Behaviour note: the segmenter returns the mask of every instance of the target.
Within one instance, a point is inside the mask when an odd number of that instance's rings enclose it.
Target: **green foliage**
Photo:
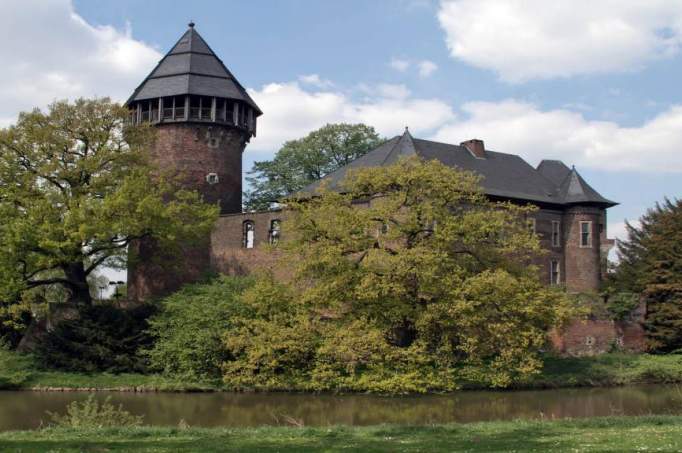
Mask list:
[[[272,160],[255,162],[247,180],[252,188],[245,196],[245,209],[250,210],[266,210],[272,202],[276,202],[358,158],[381,144],[382,140],[372,127],[361,124],[342,124],[329,124],[309,134],[303,138],[286,142]]]
[[[682,285],[675,285],[671,287],[667,285],[652,285],[646,291],[647,311],[645,325],[650,349],[654,352],[662,353],[675,352],[682,352]]]
[[[615,386],[647,384],[655,383],[669,384],[682,382],[682,355],[671,354],[665,355],[611,353],[590,357],[544,357],[544,365],[541,373],[517,384],[517,388],[544,388]]]
[[[641,218],[639,226],[627,225],[628,239],[618,243],[619,264],[610,284],[618,290],[627,291],[644,295],[647,305],[646,326],[650,350],[658,352],[670,352],[682,348],[682,200],[672,201],[666,198],[663,203],[658,203]]]
[[[113,389],[135,391],[168,391],[173,392],[184,391],[189,392],[200,391],[219,390],[219,388],[198,381],[155,374],[124,373],[116,374],[104,372],[93,372],[89,373],[52,370],[47,370],[42,367],[34,356],[0,348],[0,390],[23,389],[27,390],[40,389],[69,389],[90,390],[94,389],[109,390]]]
[[[15,348],[18,344],[32,319],[30,305],[23,300],[15,303],[4,303],[0,300],[0,344],[10,348]]]
[[[631,316],[633,312],[640,304],[640,294],[624,291],[610,294],[606,297],[606,307],[612,318],[619,321],[624,320]]]
[[[143,416],[136,416],[123,409],[122,404],[117,407],[112,404],[110,395],[101,403],[96,399],[94,394],[90,394],[86,400],[81,402],[75,401],[71,402],[67,407],[66,414],[62,415],[48,411],[47,412],[52,422],[56,427],[82,429],[125,428],[141,426],[143,421]]]
[[[132,372],[145,372],[147,368],[146,360],[140,351],[150,346],[152,340],[146,331],[148,327],[147,320],[157,310],[154,305],[148,304],[130,309],[121,309],[110,303],[82,308],[75,319],[62,320],[53,328],[41,336],[34,351],[34,356],[43,368],[85,372],[103,371],[115,373]]]
[[[128,245],[136,239],[153,237],[167,249],[177,242],[192,242],[206,236],[212,227],[219,209],[202,203],[197,193],[178,189],[174,181],[161,176],[152,180],[154,171],[147,157],[147,151],[154,138],[152,127],[130,125],[127,109],[105,99],[78,100],[73,103],[55,102],[46,113],[36,110],[20,114],[16,125],[0,131],[0,244],[0,301],[18,301],[21,293],[36,287],[58,285],[67,289],[70,302],[88,305],[91,299],[88,277],[103,265],[124,267]]]
[[[8,350],[7,345],[0,345],[0,390],[20,388],[27,380],[32,373],[33,362],[31,358]]]
[[[150,333],[154,339],[153,347],[147,352],[153,369],[169,374],[179,375],[192,379],[220,378],[220,368],[223,362],[228,359],[228,353],[222,342],[223,335],[231,330],[232,319],[244,309],[239,302],[239,295],[252,284],[252,280],[248,278],[223,276],[207,284],[189,285],[160,302],[161,311],[150,320]]]
[[[541,364],[539,353],[546,341],[546,332],[573,314],[572,303],[563,293],[542,286],[529,260],[541,251],[536,237],[529,232],[524,218],[533,209],[488,201],[480,190],[477,176],[446,167],[440,163],[407,159],[390,167],[362,170],[346,180],[344,194],[323,190],[313,199],[288,201],[290,241],[281,246],[287,250],[286,265],[296,267],[296,279],[288,284],[264,277],[243,295],[244,313],[233,321],[234,328],[225,334],[225,344],[232,358],[224,364],[224,381],[229,387],[269,389],[302,388],[309,390],[364,390],[395,393],[452,390],[468,381],[502,387],[537,372]],[[372,200],[360,205],[357,200]]]

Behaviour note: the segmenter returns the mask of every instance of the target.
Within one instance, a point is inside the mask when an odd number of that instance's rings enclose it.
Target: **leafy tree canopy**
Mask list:
[[[479,188],[479,177],[433,161],[425,162],[413,157],[389,167],[364,169],[350,175],[341,193],[324,189],[312,199],[286,201],[290,214],[288,221],[287,266],[296,268],[292,285],[264,278],[246,292],[242,302],[248,315],[232,323],[233,328],[224,339],[233,359],[224,364],[226,382],[234,386],[289,387],[292,381],[312,390],[347,389],[398,392],[402,391],[451,390],[467,380],[501,386],[533,373],[540,367],[539,352],[545,345],[547,331],[572,314],[572,305],[563,293],[539,284],[537,270],[528,261],[541,251],[537,238],[527,229],[526,216],[533,208],[489,201]]]
[[[639,225],[627,224],[628,239],[617,242],[619,262],[615,272],[611,277],[610,285],[617,290],[643,294],[647,302],[646,326],[651,349],[662,352],[682,349],[682,201],[665,199],[663,203],[658,203],[640,219]]]
[[[217,216],[217,208],[203,203],[196,192],[178,190],[173,181],[160,175],[153,177],[154,170],[148,161],[146,151],[154,138],[154,128],[128,124],[128,110],[106,99],[79,99],[73,103],[55,102],[46,113],[37,110],[19,115],[16,125],[0,131],[0,300],[13,302],[26,290],[51,285],[60,285],[67,289],[69,302],[85,304],[92,303],[87,278],[101,266],[124,266],[127,246],[136,239],[152,237],[169,246],[177,241],[191,241],[207,235]]]
[[[329,124],[309,134],[303,138],[286,142],[272,160],[255,162],[247,180],[253,188],[245,194],[245,209],[250,210],[263,210],[268,208],[272,202],[276,202],[358,158],[379,145],[383,141],[372,127],[361,124]]]

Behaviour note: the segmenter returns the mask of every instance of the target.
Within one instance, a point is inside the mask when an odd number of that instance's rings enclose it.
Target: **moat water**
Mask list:
[[[427,424],[518,419],[548,419],[618,415],[682,414],[682,386],[649,385],[612,388],[593,388],[523,391],[470,391],[453,394],[399,397],[388,397],[365,395],[321,395],[274,393],[243,394],[229,393],[96,393],[97,398],[102,399],[111,396],[112,402],[135,414],[143,415],[146,425],[177,425],[182,421],[191,426],[214,427],[251,427],[256,426],[298,424],[306,426],[396,424]],[[34,429],[49,422],[47,411],[63,413],[70,401],[87,399],[88,394],[79,392],[58,393],[21,391],[0,391],[0,430]]]

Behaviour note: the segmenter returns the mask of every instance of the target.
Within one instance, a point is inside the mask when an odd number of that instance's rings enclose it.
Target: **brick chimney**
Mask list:
[[[462,142],[460,145],[465,147],[469,152],[477,158],[483,159],[486,157],[485,152],[484,141],[477,139],[473,139]]]

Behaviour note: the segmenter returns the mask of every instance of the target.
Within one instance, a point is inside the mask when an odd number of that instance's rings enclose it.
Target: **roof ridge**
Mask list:
[[[395,150],[402,144],[403,140],[406,140],[410,145],[415,154],[417,153],[417,149],[407,127],[406,127],[404,133],[400,137],[396,143],[387,154],[383,160],[381,165],[387,163],[392,156]],[[399,136],[393,137],[395,138]]]

